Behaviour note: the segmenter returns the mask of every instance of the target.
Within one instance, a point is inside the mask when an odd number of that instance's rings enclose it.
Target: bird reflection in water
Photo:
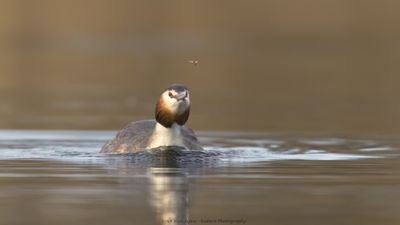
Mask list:
[[[149,170],[150,188],[150,203],[154,208],[157,214],[158,219],[162,225],[184,225],[190,223],[189,210],[189,183],[194,180],[189,179],[188,174],[205,167],[204,163],[209,164],[211,158],[208,157],[206,153],[199,151],[184,151],[171,147],[156,154],[156,157],[152,161],[152,166]]]
[[[151,176],[149,177],[150,181],[150,203],[155,209],[160,224],[179,225],[188,224],[189,216],[189,188],[187,175],[179,168],[153,168],[155,167],[149,169]]]
[[[148,198],[150,206],[154,208],[159,224],[178,225],[190,224],[189,209],[189,186],[194,180],[187,175],[200,172],[205,168],[216,166],[218,162],[215,154],[205,151],[198,151],[184,150],[178,147],[168,147],[166,148],[160,148],[149,151],[141,151],[136,153],[108,155],[108,164],[113,165],[118,164],[118,168],[125,168],[132,172],[139,168],[147,168],[149,188],[148,187],[149,194]],[[124,173],[124,171],[119,172]]]

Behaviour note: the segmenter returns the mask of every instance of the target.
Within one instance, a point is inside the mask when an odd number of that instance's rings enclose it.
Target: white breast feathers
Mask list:
[[[149,140],[149,142],[147,146],[147,149],[156,148],[162,146],[178,146],[185,147],[184,145],[183,138],[180,125],[176,124],[176,123],[171,126],[171,128],[167,128],[158,123],[156,125],[153,133]]]

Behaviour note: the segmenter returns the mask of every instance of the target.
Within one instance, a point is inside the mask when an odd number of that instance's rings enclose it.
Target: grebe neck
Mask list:
[[[147,149],[155,148],[163,146],[175,146],[186,147],[184,146],[183,137],[181,131],[181,127],[179,124],[175,123],[170,127],[169,128],[164,126],[157,122],[155,126],[154,130],[149,140],[148,144]]]

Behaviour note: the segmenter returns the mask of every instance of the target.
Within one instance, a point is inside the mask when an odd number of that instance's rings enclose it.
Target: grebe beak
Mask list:
[[[178,100],[179,101],[180,101],[184,100],[187,96],[187,92],[185,91],[186,92],[182,92],[174,96],[174,98]]]

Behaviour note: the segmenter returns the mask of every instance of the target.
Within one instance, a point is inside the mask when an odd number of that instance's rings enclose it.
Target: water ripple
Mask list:
[[[211,167],[246,163],[291,160],[316,160],[320,161],[335,160],[356,160],[385,157],[391,156],[386,153],[391,151],[394,155],[398,154],[398,143],[391,142],[387,143],[377,140],[361,140],[338,138],[313,138],[290,137],[258,138],[229,137],[225,135],[200,138],[206,146],[204,151],[191,151],[179,149],[144,151],[136,153],[120,155],[107,155],[99,153],[101,147],[104,142],[113,136],[114,132],[74,131],[0,131],[1,136],[0,147],[0,160],[31,159],[45,159],[81,163],[90,163],[114,165],[118,166],[126,164],[144,167],[158,165],[174,167]],[[387,154],[378,154],[382,152]]]

